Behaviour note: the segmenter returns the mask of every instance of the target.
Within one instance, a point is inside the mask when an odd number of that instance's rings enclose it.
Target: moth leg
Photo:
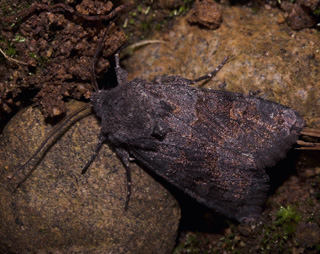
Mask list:
[[[100,132],[99,140],[97,144],[93,154],[92,155],[90,159],[83,168],[82,170],[82,174],[85,174],[87,170],[96,157],[100,150],[102,145],[103,145],[103,144],[107,139],[107,137],[101,133]]]
[[[223,60],[219,65],[219,66],[214,69],[213,71],[205,75],[193,80],[195,83],[203,80],[211,78],[225,65],[228,60],[228,59],[227,55]]]
[[[130,158],[129,153],[125,150],[121,148],[116,148],[115,150],[117,155],[118,155],[122,162],[126,170],[127,186],[127,193],[125,205],[124,210],[127,211],[131,194],[131,187],[132,183],[131,176],[131,171],[129,165]]]
[[[115,69],[117,81],[118,85],[121,85],[127,83],[127,73],[123,68],[122,69],[120,65],[119,50],[115,55],[115,61],[116,65]]]

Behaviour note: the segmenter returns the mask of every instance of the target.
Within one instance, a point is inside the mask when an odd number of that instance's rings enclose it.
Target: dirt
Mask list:
[[[49,12],[37,10],[29,14],[24,12],[30,7],[22,2],[16,1],[15,5],[2,2],[3,7],[0,13],[2,18],[0,48],[10,57],[21,62],[9,61],[2,56],[0,66],[1,84],[0,119],[4,120],[12,110],[16,110],[18,106],[32,101],[34,105],[39,105],[45,117],[56,117],[65,114],[65,100],[69,98],[88,100],[92,94],[91,75],[90,71],[93,57],[97,43],[101,40],[105,27],[101,21],[88,21],[61,8]],[[112,26],[105,40],[102,55],[99,59],[96,71],[98,78],[102,78],[110,66],[109,58],[126,42],[126,36],[120,28]],[[103,1],[83,1],[79,4],[74,1],[70,1],[72,9],[84,15],[107,15],[114,8],[112,2],[103,3]],[[40,4],[48,1],[39,1]]]

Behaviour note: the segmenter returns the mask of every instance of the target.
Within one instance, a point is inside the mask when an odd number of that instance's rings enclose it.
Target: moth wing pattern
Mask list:
[[[254,220],[259,216],[269,188],[269,179],[264,170],[265,167],[273,166],[278,160],[284,157],[286,153],[296,141],[300,131],[304,125],[303,119],[293,110],[281,105],[260,98],[248,97],[234,93],[214,91],[186,86],[191,81],[180,77],[170,76],[157,79],[155,83],[145,83],[145,91],[150,91],[149,95],[163,105],[167,104],[172,111],[165,116],[158,119],[156,129],[164,130],[165,135],[153,141],[156,145],[156,149],[148,149],[139,145],[139,138],[131,145],[128,141],[128,150],[136,159],[148,168],[182,190],[201,203],[241,222]]]

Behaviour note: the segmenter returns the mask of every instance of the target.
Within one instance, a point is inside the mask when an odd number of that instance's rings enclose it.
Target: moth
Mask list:
[[[305,123],[297,112],[285,106],[260,98],[230,92],[210,90],[191,86],[197,82],[212,77],[227,62],[227,58],[212,72],[199,78],[192,80],[176,76],[159,76],[152,82],[137,78],[131,81],[127,81],[127,72],[119,65],[119,52],[115,56],[117,86],[106,90],[99,89],[96,82],[94,86],[96,90],[91,97],[91,103],[97,116],[101,119],[101,130],[98,143],[91,158],[81,173],[85,173],[105,142],[111,144],[125,167],[127,179],[127,197],[125,206],[128,210],[131,191],[130,158],[133,157],[149,171],[158,175],[204,205],[242,223],[253,221],[259,217],[269,189],[269,178],[264,169],[276,164],[296,142]],[[84,110],[80,109],[72,117]]]
[[[129,186],[131,185],[129,159],[131,155],[148,170],[160,176],[201,203],[223,214],[240,222],[248,222],[258,218],[269,189],[269,179],[264,169],[276,164],[296,142],[305,122],[296,111],[276,103],[260,98],[235,93],[216,91],[193,87],[191,85],[201,80],[212,77],[226,62],[226,58],[212,73],[194,80],[187,79],[177,76],[167,76],[157,77],[153,83],[138,78],[128,82],[126,71],[119,66],[119,54],[116,54],[116,73],[118,86],[108,90],[99,90],[93,94],[91,100],[94,110],[101,121],[101,130],[99,142],[96,149],[95,155],[106,140],[113,145],[117,154],[122,161],[127,171],[127,178]],[[130,195],[130,187],[127,194]]]

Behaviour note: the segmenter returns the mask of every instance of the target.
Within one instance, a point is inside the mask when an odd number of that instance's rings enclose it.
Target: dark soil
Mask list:
[[[0,91],[1,95],[0,106],[0,121],[5,121],[10,113],[23,104],[32,103],[39,106],[46,117],[56,117],[65,114],[65,101],[69,98],[87,100],[91,97],[92,89],[90,72],[96,45],[100,41],[105,30],[105,25],[103,21],[94,21],[86,20],[81,16],[72,14],[62,8],[58,8],[47,11],[37,10],[31,13],[23,12],[30,7],[30,3],[16,0],[15,2],[9,1],[2,1],[0,10],[1,24],[0,47],[11,60],[6,59],[1,54],[0,70],[1,82]],[[126,36],[120,28],[112,26],[105,40],[102,55],[99,59],[96,71],[98,78],[103,77],[110,65],[109,60],[114,54],[126,41]],[[82,1],[79,5],[77,1],[68,1],[70,8],[84,15],[107,15],[114,8],[110,0],[106,3],[98,1]],[[44,3],[49,2],[44,0],[38,3]]]

